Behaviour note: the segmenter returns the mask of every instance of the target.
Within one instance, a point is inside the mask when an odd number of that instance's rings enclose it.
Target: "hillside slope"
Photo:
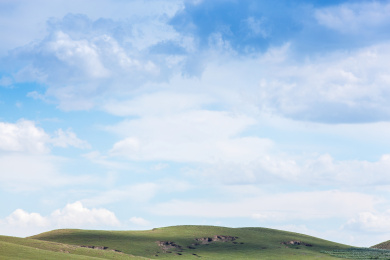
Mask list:
[[[198,258],[207,259],[319,259],[338,259],[322,253],[323,250],[329,250],[350,248],[348,246],[296,233],[263,228],[231,228],[208,226],[175,226],[144,231],[102,231],[80,230],[56,230],[31,237],[30,239],[54,242],[73,245],[106,248],[110,250],[116,250],[126,254],[141,256],[154,259],[194,259]]]
[[[382,249],[390,250],[390,240],[386,241],[375,245],[373,246],[371,246],[371,248]]]
[[[122,260],[129,259],[134,260],[146,258],[141,257],[135,257],[130,255],[126,255],[118,252],[97,250],[70,245],[25,238],[21,238],[5,236],[0,236],[0,259],[9,260],[38,260],[45,259],[68,260],[87,260],[110,259],[117,259]]]

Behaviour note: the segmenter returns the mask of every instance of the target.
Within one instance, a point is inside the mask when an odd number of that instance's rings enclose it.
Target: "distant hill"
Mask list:
[[[85,250],[99,254],[93,256],[105,259],[135,259],[127,255],[133,255],[150,259],[253,259],[340,259],[321,252],[339,249],[346,249],[351,247],[302,234],[263,228],[230,228],[210,226],[175,226],[143,231],[103,231],[81,230],[56,230],[40,234],[26,239],[30,241],[45,243],[44,241],[50,242],[46,248],[51,251],[61,252],[68,251],[67,259],[76,254],[86,256]],[[56,249],[52,250],[52,245],[56,245]],[[39,258],[26,258],[30,260]],[[67,244],[70,248],[64,248]],[[60,244],[51,244],[55,242]]]
[[[373,246],[370,248],[383,249],[390,250],[390,240],[388,241],[386,241]]]

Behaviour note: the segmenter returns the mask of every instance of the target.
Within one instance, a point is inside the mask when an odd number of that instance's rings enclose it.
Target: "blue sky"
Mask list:
[[[232,1],[225,0],[85,1],[0,0],[0,204],[0,235],[26,236],[58,228],[115,229],[147,229],[169,225],[192,224],[218,225],[234,227],[255,226],[290,230],[356,246],[369,246],[389,239],[390,225],[390,105],[390,1]]]

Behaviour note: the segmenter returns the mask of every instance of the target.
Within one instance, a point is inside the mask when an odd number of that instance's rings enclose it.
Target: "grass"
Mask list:
[[[44,233],[31,237],[25,240],[54,242],[60,245],[107,247],[107,250],[97,250],[77,247],[71,254],[81,249],[104,253],[108,250],[118,250],[124,254],[112,252],[110,253],[123,256],[132,255],[153,259],[266,259],[340,259],[322,252],[338,249],[346,249],[351,247],[301,234],[264,228],[231,228],[208,226],[175,226],[144,231],[103,231],[81,230],[57,230]],[[238,237],[235,241],[213,242],[205,244],[193,245],[199,243],[195,239],[215,236],[216,235]],[[171,241],[182,248],[161,248],[156,241]],[[301,245],[282,243],[291,241],[301,241]],[[93,255],[106,259],[114,259],[102,256]]]
[[[390,260],[390,250],[381,249],[367,248],[351,248],[349,249],[343,249],[328,251],[323,251],[323,252],[336,257],[348,259],[363,260],[375,259]]]
[[[0,259],[9,260],[38,260],[44,259],[73,260],[114,259],[122,260],[129,259],[135,260],[138,259],[146,259],[142,257],[136,257],[129,255],[121,254],[117,252],[98,250],[84,248],[72,245],[58,243],[25,238],[21,238],[5,236],[0,236]]]

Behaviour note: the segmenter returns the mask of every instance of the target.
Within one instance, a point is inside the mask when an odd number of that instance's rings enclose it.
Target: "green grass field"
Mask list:
[[[389,241],[373,246],[380,249],[357,248],[301,234],[265,228],[232,228],[209,226],[175,226],[143,231],[102,231],[67,229],[51,231],[27,238],[21,238],[5,236],[0,236],[0,259],[25,259],[29,260],[54,259],[116,259],[120,260],[129,259],[244,259],[289,259],[293,260],[316,259],[390,259]]]
[[[340,259],[322,252],[351,248],[349,246],[336,243],[301,234],[264,228],[231,228],[208,226],[175,226],[143,231],[104,231],[82,230],[55,230],[27,238],[20,238],[0,236],[0,259],[130,259],[237,259]]]
[[[27,238],[21,238],[5,236],[0,236],[0,259],[25,259],[29,260],[54,259],[117,259],[121,260],[126,259],[293,259],[338,259],[342,258],[349,259],[390,259],[390,250],[386,250],[390,243],[389,241],[373,246],[382,249],[356,248],[301,234],[265,228],[230,228],[210,226],[175,226],[144,231],[108,231],[65,229],[51,231]]]
[[[56,259],[60,260],[64,259],[76,259],[74,260],[83,259],[120,259],[118,260],[127,259],[146,259],[142,257],[136,257],[129,255],[121,254],[117,252],[110,251],[96,250],[70,245],[52,242],[42,241],[34,239],[4,236],[0,236],[0,259],[18,259],[22,260],[27,259]]]

